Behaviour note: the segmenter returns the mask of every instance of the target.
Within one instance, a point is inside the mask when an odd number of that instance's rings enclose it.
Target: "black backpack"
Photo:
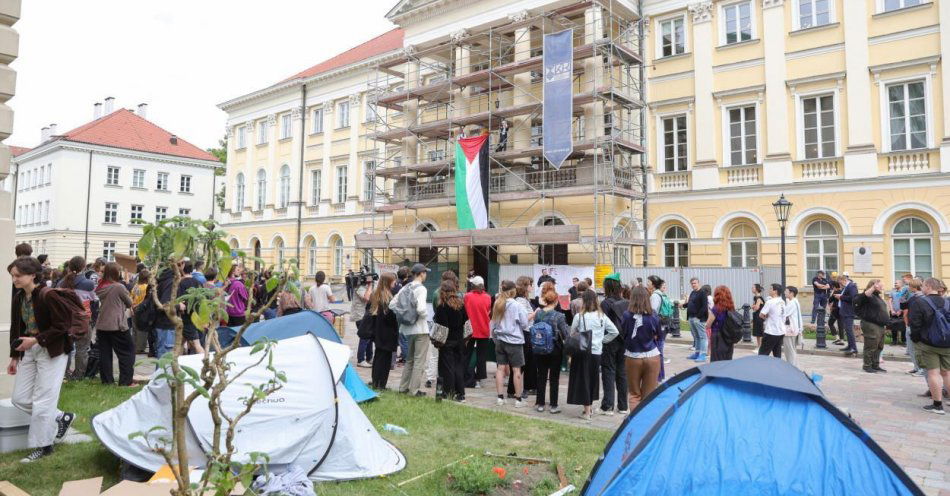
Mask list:
[[[736,311],[727,311],[724,322],[720,332],[723,341],[732,346],[741,340],[743,332],[742,331],[743,320],[741,315]]]

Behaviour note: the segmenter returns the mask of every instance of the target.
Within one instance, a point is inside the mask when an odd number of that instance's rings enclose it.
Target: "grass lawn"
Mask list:
[[[557,488],[554,466],[524,466],[481,456],[485,452],[549,459],[563,467],[570,482],[580,488],[612,433],[607,431],[570,426],[446,402],[436,403],[431,399],[415,398],[384,392],[379,400],[362,405],[364,411],[379,431],[406,455],[408,463],[404,470],[390,477],[361,481],[322,484],[317,488],[320,495],[360,495],[383,494],[406,495],[450,495],[473,494],[472,488],[491,486],[499,480],[491,469],[501,465],[507,469],[506,484],[490,490],[490,494],[546,495]],[[57,495],[63,481],[105,476],[104,488],[110,487],[118,481],[118,460],[99,443],[95,441],[76,445],[59,445],[55,455],[28,466],[18,463],[24,451],[0,455],[0,480],[8,480],[35,496]],[[79,431],[91,434],[89,422],[92,415],[115,406],[136,392],[138,388],[105,387],[95,381],[64,384],[60,406],[80,414],[74,426]],[[381,430],[384,423],[395,423],[407,429],[410,435],[398,435]],[[441,470],[397,488],[396,484],[435,469]],[[452,467],[439,468],[470,455],[478,455]],[[516,479],[524,479],[527,486],[519,490],[510,483]],[[531,475],[522,473],[526,467]]]

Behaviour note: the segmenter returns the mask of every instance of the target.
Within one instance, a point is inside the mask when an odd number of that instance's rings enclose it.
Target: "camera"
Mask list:
[[[373,281],[378,281],[379,277],[378,273],[371,271],[367,264],[360,267],[360,271],[353,274],[353,281],[355,286],[361,285],[365,282],[367,278],[372,278]]]

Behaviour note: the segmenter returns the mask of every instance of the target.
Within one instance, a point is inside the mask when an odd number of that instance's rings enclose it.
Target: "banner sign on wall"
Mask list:
[[[587,278],[594,280],[594,266],[548,265],[533,264],[533,276],[536,286],[541,277],[545,274],[555,279],[555,286],[558,293],[562,295],[567,294],[569,290],[573,285],[572,279],[576,277],[580,280]]]
[[[573,29],[568,29],[557,33],[544,35],[543,44],[543,111],[542,134],[543,155],[554,168],[558,169],[573,151],[572,130],[573,104]]]

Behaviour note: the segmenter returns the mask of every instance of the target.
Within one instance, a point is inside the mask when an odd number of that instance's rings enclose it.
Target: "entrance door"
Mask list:
[[[538,263],[544,265],[568,265],[568,245],[564,244],[547,244],[538,246]],[[542,224],[544,226],[554,226],[565,225],[561,219],[554,217],[547,217]]]

